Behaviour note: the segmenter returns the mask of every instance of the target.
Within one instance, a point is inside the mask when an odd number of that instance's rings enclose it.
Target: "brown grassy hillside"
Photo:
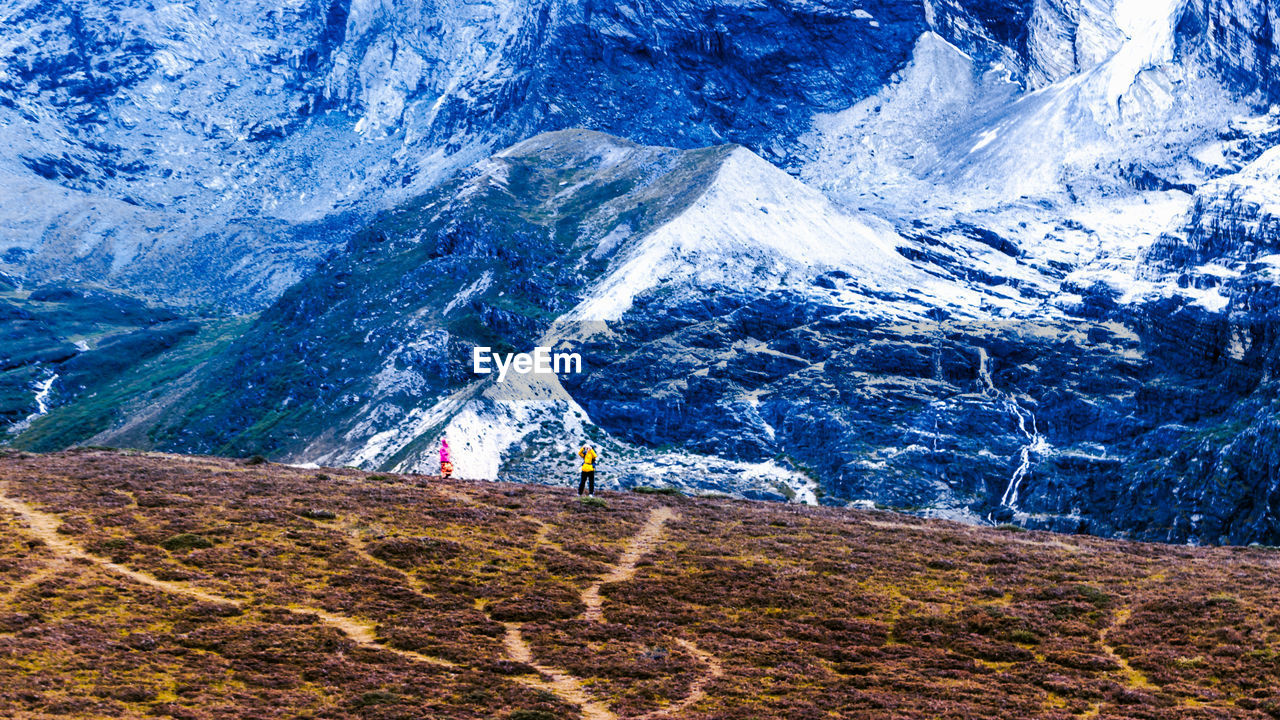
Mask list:
[[[0,718],[489,718],[520,720],[639,718],[1280,718],[1280,554],[1266,549],[1196,549],[976,528],[886,514],[635,494],[604,494],[606,508],[581,504],[566,489],[297,469],[216,459],[83,451],[51,455],[0,455]]]

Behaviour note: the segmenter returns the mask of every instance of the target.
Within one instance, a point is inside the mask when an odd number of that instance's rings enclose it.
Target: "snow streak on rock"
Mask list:
[[[1000,390],[995,386],[990,373],[990,360],[986,349],[979,347],[978,352],[978,376],[983,389],[983,394],[995,400],[1017,420],[1018,432],[1025,438],[1026,443],[1020,447],[1017,458],[1018,463],[1001,497],[1000,504],[1016,511],[1020,486],[1030,470],[1033,453],[1043,454],[1050,449],[1047,439],[1037,430],[1035,415],[1028,409],[1023,407],[1013,394]]]
[[[53,387],[59,378],[58,372],[50,372],[46,377],[37,383],[34,389],[34,400],[37,410],[7,429],[10,434],[18,434],[29,428],[33,421],[49,413],[50,408],[49,403]]]

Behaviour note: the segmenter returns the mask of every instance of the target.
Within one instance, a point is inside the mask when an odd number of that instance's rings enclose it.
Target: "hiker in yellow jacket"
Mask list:
[[[598,455],[595,449],[589,444],[584,444],[579,450],[577,454],[582,459],[581,477],[578,494],[583,495],[585,491],[594,497],[594,486],[595,470],[594,465]]]

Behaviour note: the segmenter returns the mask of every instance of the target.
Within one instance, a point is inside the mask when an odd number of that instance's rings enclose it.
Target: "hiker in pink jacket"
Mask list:
[[[441,447],[439,452],[440,464],[440,477],[446,479],[451,477],[453,472],[453,468],[447,439],[442,439]]]

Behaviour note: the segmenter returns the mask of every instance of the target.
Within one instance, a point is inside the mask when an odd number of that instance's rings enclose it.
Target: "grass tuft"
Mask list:
[[[353,704],[357,707],[366,707],[378,705],[395,704],[401,702],[401,696],[391,692],[378,690],[363,693]]]
[[[677,488],[669,486],[660,487],[648,486],[636,486],[631,488],[631,492],[649,495],[683,496],[683,493]]]
[[[182,533],[172,536],[160,543],[160,546],[169,551],[174,552],[190,551],[196,549],[208,549],[214,546],[212,542],[206,538],[202,536],[190,533]]]
[[[516,710],[507,715],[507,720],[560,720],[558,716],[550,712],[542,710],[534,710],[523,709]]]

